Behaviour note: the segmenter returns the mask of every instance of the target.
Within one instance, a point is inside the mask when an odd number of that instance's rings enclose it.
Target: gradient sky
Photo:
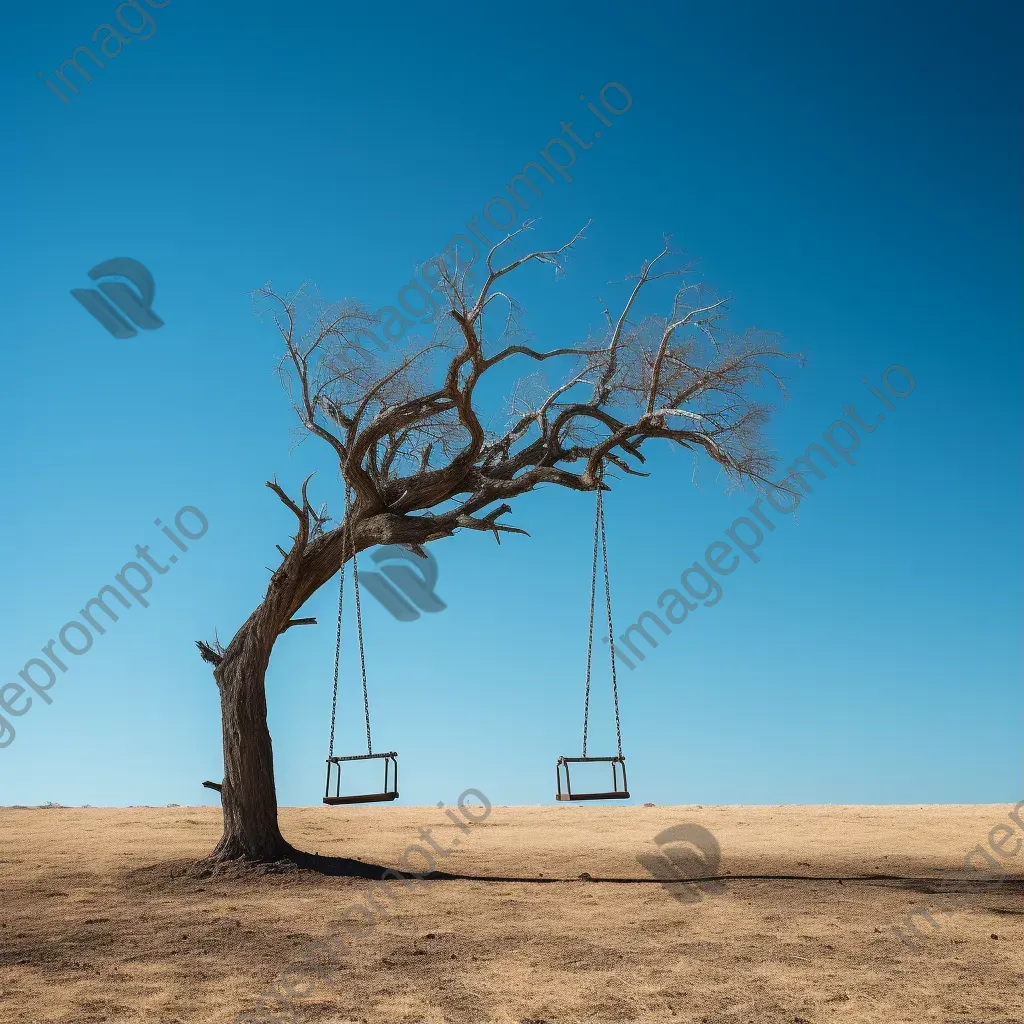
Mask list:
[[[216,804],[200,783],[222,774],[217,688],[193,641],[230,636],[258,602],[294,519],[263,485],[274,473],[291,493],[314,467],[313,501],[339,502],[328,449],[293,448],[292,413],[273,371],[280,344],[272,325],[252,315],[251,291],[269,280],[284,292],[314,280],[326,296],[381,306],[571,120],[579,133],[598,126],[586,107],[611,80],[628,89],[633,103],[532,206],[537,246],[557,245],[594,219],[563,281],[536,274],[524,283],[531,325],[546,346],[580,338],[599,318],[598,296],[620,302],[622,278],[659,250],[663,233],[700,262],[702,279],[735,298],[731,325],[777,329],[808,364],[790,369],[789,398],[768,430],[771,447],[791,462],[853,403],[866,420],[883,408],[868,389],[894,363],[910,369],[917,386],[804,503],[723,583],[722,601],[694,613],[633,671],[620,670],[624,741],[634,799],[662,804],[1003,802],[1020,799],[1022,782],[1020,315],[1021,258],[1019,4],[813,4],[476,6],[172,2],[152,12],[155,34],[132,42],[65,105],[40,80],[114,15],[113,0],[12,7],[1,78],[7,99],[3,276],[7,289],[2,528],[9,596],[0,623],[0,684],[9,682],[144,543],[160,561],[174,549],[158,529],[186,504],[202,509],[210,528],[103,637],[16,724],[16,740],[0,753],[0,804]],[[471,786],[498,804],[550,802],[556,755],[579,753],[593,498],[546,489],[517,501],[511,520],[532,538],[463,535],[435,544],[445,611],[401,624],[368,597],[365,610],[376,748],[401,752],[403,803],[450,802]],[[621,628],[654,603],[753,500],[683,453],[651,446],[651,479],[619,481],[606,502],[616,615]],[[334,645],[332,583],[308,603],[321,626],[292,630],[277,644],[267,682],[280,803],[316,804],[322,794]],[[162,329],[117,341],[70,296],[98,262],[126,255],[152,270]],[[342,695],[341,745],[359,752],[361,702],[349,644]],[[606,665],[599,663],[590,752],[613,749]]]

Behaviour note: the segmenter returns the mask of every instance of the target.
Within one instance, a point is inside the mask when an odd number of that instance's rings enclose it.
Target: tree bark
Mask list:
[[[215,860],[235,860],[273,861],[286,857],[292,849],[279,832],[272,743],[268,727],[264,680],[268,662],[245,645],[218,676],[220,687],[224,770],[221,794],[223,813],[223,834],[211,856]]]

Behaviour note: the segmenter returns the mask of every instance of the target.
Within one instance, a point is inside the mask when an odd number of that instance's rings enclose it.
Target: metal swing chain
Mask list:
[[[333,757],[339,678],[339,673],[341,646],[341,632],[344,584],[344,563],[340,571],[339,597],[338,604],[338,621],[336,643],[331,721],[329,752],[329,758]]]
[[[618,757],[623,758],[621,734],[621,729],[614,646],[614,632],[612,620],[612,610],[609,567],[607,550],[602,491],[598,490],[598,513],[604,568],[609,650],[617,741]]]
[[[338,697],[343,614],[343,605],[345,570],[345,562],[343,561],[340,568],[340,573],[336,642],[331,719],[329,758],[333,756],[335,736],[337,701]],[[343,520],[346,530],[351,534],[351,528],[347,521],[348,493],[346,488],[343,515]]]
[[[358,641],[364,702],[364,713],[367,742],[367,753],[372,755],[372,745],[370,719],[363,633],[357,559],[356,554],[353,552],[353,575],[356,611]]]
[[[583,733],[582,756],[587,757],[589,706],[591,683],[592,657],[595,615],[599,526],[601,511],[601,493],[599,489],[595,521],[591,592],[590,599],[590,616],[588,640]]]
[[[343,604],[345,573],[345,562],[343,561],[339,573],[339,593],[331,720],[329,757],[333,757],[336,726],[336,714],[339,684],[343,613]],[[355,597],[358,641],[364,702],[364,713],[368,750],[368,754],[372,754],[372,741],[371,736],[364,646],[359,589],[357,557],[353,551],[353,577]],[[345,492],[343,516],[348,537],[351,543],[353,536],[351,524],[347,521],[350,493],[350,488],[346,487]]]

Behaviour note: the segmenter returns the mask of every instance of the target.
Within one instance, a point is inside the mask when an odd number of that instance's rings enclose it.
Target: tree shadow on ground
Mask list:
[[[669,879],[650,877],[595,876],[586,871],[572,877],[560,876],[484,875],[438,871],[432,871],[416,875],[393,868],[352,858],[326,856],[293,850],[288,863],[295,865],[290,870],[304,870],[330,877],[347,877],[374,880],[394,880],[399,876],[430,880],[544,884],[579,881],[608,884],[655,885],[681,883],[748,881],[776,881],[862,883],[922,892],[985,893],[1003,888],[1024,893],[1024,876],[1008,877],[1003,879],[973,878],[953,879],[941,876],[904,876],[884,874],[844,875],[798,875],[778,873],[760,874],[726,874],[687,878]]]

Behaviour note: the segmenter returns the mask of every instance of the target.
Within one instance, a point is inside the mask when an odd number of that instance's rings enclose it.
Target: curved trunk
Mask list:
[[[224,831],[210,858],[215,861],[246,860],[267,862],[291,858],[298,852],[279,833],[272,744],[267,721],[265,678],[273,647],[278,637],[296,622],[290,618],[317,589],[329,580],[354,553],[374,544],[423,542],[434,528],[431,521],[405,523],[399,516],[380,515],[367,523],[357,523],[350,535],[341,527],[307,545],[308,523],[304,516],[292,549],[273,576],[265,598],[222,653],[199,642],[205,659],[215,665],[214,675],[220,690],[224,773],[221,791]]]
[[[220,689],[224,767],[221,795],[223,811],[223,834],[211,857],[217,860],[241,859],[272,861],[285,857],[291,849],[281,835],[278,824],[272,743],[268,727],[264,679],[268,661],[245,647],[217,675]]]

